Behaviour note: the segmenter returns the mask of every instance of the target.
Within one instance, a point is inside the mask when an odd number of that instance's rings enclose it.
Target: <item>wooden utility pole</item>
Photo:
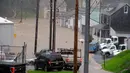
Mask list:
[[[40,0],[35,0],[37,1],[36,14],[36,21],[35,34],[35,39],[34,50],[34,54],[36,54],[37,50],[37,45],[38,33],[38,27],[39,15],[39,6]]]
[[[75,0],[75,4],[76,2],[75,7],[75,20],[74,33],[74,73],[77,73],[77,57],[78,43],[78,16],[79,4],[78,0]]]
[[[18,23],[22,23],[23,19],[23,0],[21,0],[20,7],[21,7],[21,11],[20,22]]]
[[[86,11],[85,9],[86,13],[85,18],[86,16],[85,23],[85,36],[84,34],[85,39],[84,50],[84,72],[82,73],[88,73],[89,71],[89,44],[90,40],[89,42],[90,37],[89,39],[90,27],[90,0],[86,0],[86,9],[85,7]]]
[[[54,12],[53,16],[54,14],[53,21],[53,39],[52,50],[55,51],[55,47],[56,39],[56,4],[57,0],[54,0]]]
[[[50,26],[49,39],[49,50],[52,50],[52,2],[54,1],[50,0]]]

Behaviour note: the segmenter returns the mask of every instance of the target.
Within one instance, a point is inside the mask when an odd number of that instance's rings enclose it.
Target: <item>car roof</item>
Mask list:
[[[121,44],[118,46],[126,46],[126,44]]]
[[[112,38],[119,38],[116,36],[112,36]]]
[[[42,54],[51,55],[59,55],[61,54],[56,52],[50,51],[48,51]]]
[[[93,41],[89,44],[97,44],[99,42]]]

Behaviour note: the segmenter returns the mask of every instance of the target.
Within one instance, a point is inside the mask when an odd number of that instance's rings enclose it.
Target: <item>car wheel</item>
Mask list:
[[[111,56],[109,55],[111,54],[107,53],[105,55],[107,58]]]
[[[35,71],[36,70],[38,70],[38,68],[37,64],[34,64]]]
[[[44,66],[44,71],[46,72],[50,71],[49,70],[47,66]]]
[[[34,65],[34,63],[35,62],[31,61],[30,60],[29,65]]]
[[[63,67],[61,68],[56,69],[59,71],[61,71],[63,70]]]
[[[69,69],[65,66],[64,69],[65,70]]]

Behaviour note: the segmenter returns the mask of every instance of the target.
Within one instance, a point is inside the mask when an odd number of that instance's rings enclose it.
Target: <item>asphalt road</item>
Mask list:
[[[93,57],[93,58],[97,63],[102,64],[104,62],[104,58],[103,57],[100,53],[100,51],[99,51],[95,53]],[[111,59],[111,57],[109,58],[105,58],[105,61]]]

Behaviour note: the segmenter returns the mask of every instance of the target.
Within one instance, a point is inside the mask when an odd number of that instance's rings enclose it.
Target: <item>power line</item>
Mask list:
[[[95,0],[94,1],[91,6],[90,8],[92,8],[96,1],[97,4],[97,1]]]
[[[99,3],[100,5],[100,1],[99,1],[94,8],[90,13],[91,15],[92,13],[96,8],[98,5]]]
[[[63,5],[65,1],[65,0],[56,8],[57,9]]]

